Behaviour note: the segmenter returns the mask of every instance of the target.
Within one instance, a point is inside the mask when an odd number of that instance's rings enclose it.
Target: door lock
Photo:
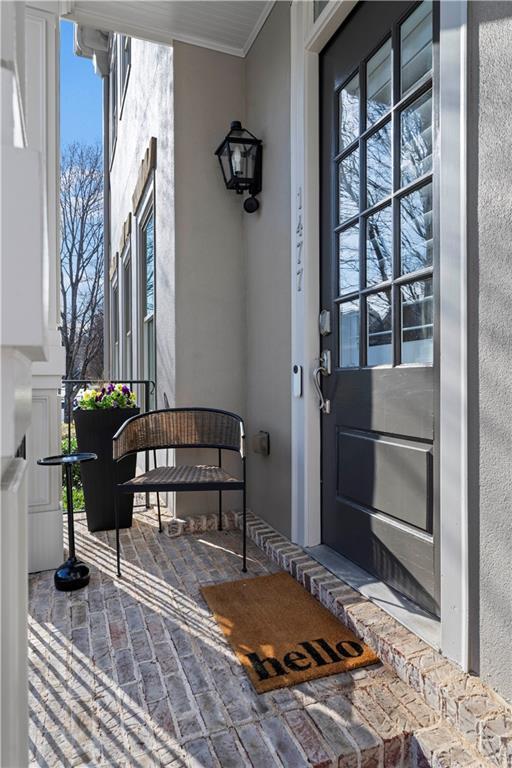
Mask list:
[[[319,330],[321,336],[328,336],[331,332],[331,314],[329,310],[323,310],[320,312],[319,319]]]
[[[332,373],[331,364],[331,351],[328,349],[326,349],[321,352],[319,359],[319,366],[323,375],[329,375]]]
[[[331,354],[330,350],[323,350],[318,359],[318,363],[313,372],[313,380],[315,388],[319,401],[319,407],[322,412],[326,414],[330,414],[330,401],[324,398],[320,382],[320,376],[326,376],[330,375],[332,371],[331,362]]]

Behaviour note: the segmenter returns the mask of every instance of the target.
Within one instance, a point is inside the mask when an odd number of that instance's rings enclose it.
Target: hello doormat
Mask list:
[[[369,647],[362,642],[287,573],[275,574],[202,587],[201,591],[222,630],[245,669],[258,693],[293,685],[309,680],[342,672],[377,662],[378,658]]]

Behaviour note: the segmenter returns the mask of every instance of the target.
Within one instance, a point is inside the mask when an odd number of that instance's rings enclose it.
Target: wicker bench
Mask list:
[[[219,491],[219,513],[218,528],[222,531],[222,490],[239,490],[243,491],[242,571],[246,573],[246,475],[245,434],[243,421],[238,415],[222,410],[199,408],[188,408],[172,409],[168,408],[138,415],[127,420],[113,438],[113,457],[116,464],[129,454],[145,451],[152,451],[155,458],[155,468],[133,478],[126,482],[114,484],[117,566],[117,575],[121,577],[118,499],[120,493],[156,492],[158,500],[159,530],[161,530],[160,504],[158,494],[162,492]],[[218,449],[218,465],[212,466],[196,465],[156,466],[157,449],[181,449],[198,448]],[[222,450],[234,451],[240,454],[242,466],[242,480],[232,476],[222,468]]]

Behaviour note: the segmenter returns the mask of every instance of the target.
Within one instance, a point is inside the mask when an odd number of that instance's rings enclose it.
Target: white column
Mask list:
[[[28,523],[28,567],[30,572],[54,568],[63,560],[62,515],[60,501],[61,475],[60,468],[37,467],[36,458],[60,453],[61,412],[59,391],[64,370],[64,358],[58,328],[60,323],[59,262],[59,122],[59,16],[50,11],[28,7],[26,13],[27,67],[27,144],[41,153],[46,185],[46,202],[48,246],[46,325],[47,331],[47,357],[45,362],[34,363],[32,370],[32,423],[27,439],[27,453],[29,480],[28,491],[29,510]]]

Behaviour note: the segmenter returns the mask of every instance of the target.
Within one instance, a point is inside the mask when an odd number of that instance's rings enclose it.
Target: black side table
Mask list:
[[[67,512],[69,545],[68,560],[59,567],[55,573],[54,580],[56,589],[62,591],[73,591],[86,586],[89,582],[90,575],[88,566],[76,559],[75,550],[72,481],[72,468],[75,463],[96,460],[97,456],[93,453],[73,453],[71,454],[48,457],[39,459],[36,464],[45,466],[64,465],[66,474]]]

